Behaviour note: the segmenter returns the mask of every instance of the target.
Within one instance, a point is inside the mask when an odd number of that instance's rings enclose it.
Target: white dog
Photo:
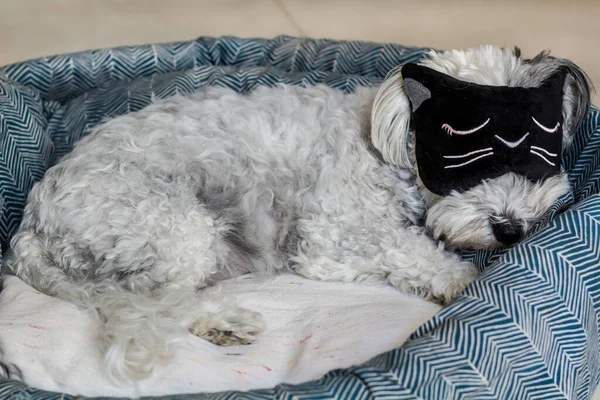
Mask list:
[[[63,298],[96,312],[103,324],[103,342],[108,373],[117,380],[144,378],[167,354],[167,336],[181,328],[219,345],[248,344],[264,327],[259,314],[237,307],[233,301],[203,294],[202,287],[245,273],[271,274],[287,268],[309,278],[342,281],[387,282],[397,288],[443,302],[449,301],[476,277],[477,269],[444,246],[485,249],[513,243],[538,221],[555,201],[570,189],[565,173],[535,182],[513,173],[486,180],[466,191],[439,197],[426,189],[418,176],[414,153],[414,133],[410,126],[411,106],[398,69],[377,88],[363,88],[349,95],[324,86],[303,88],[290,86],[262,87],[245,96],[222,88],[206,88],[190,97],[172,97],[102,124],[74,147],[31,191],[21,227],[12,242],[16,262],[11,265],[17,275],[40,291]],[[531,60],[522,60],[519,51],[489,47],[466,51],[432,52],[420,64],[465,81],[492,86],[538,87],[559,68],[568,69],[562,110],[564,145],[568,145],[589,107],[589,80],[572,62],[542,54]]]

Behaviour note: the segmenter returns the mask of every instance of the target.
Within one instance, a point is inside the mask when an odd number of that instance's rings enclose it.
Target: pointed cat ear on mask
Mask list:
[[[539,86],[541,81],[547,79],[561,69],[567,73],[563,88],[563,105],[562,109],[563,117],[563,147],[568,147],[587,114],[590,108],[591,94],[595,90],[591,81],[585,72],[570,60],[557,58],[550,56],[548,50],[540,53],[531,59],[522,59],[522,67],[514,76],[514,86]]]
[[[410,101],[412,108],[412,112],[416,111],[423,102],[431,98],[431,91],[422,84],[416,80],[411,78],[406,78],[408,79],[404,79],[404,85],[405,91]]]

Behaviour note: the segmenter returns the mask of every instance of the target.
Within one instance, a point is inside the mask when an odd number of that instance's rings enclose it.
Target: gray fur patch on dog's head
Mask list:
[[[566,147],[570,144],[575,133],[583,121],[589,110],[591,103],[591,95],[595,90],[593,85],[588,75],[578,66],[570,60],[552,57],[549,51],[543,51],[531,59],[523,59],[521,66],[509,79],[510,86],[533,87],[540,87],[544,82],[561,69],[565,69],[567,72],[563,92],[563,124],[564,146]]]

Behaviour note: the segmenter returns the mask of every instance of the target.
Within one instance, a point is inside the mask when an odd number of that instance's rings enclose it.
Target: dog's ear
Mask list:
[[[591,100],[591,93],[595,91],[592,83],[588,76],[584,71],[571,61],[564,59],[560,60],[561,66],[567,69],[568,73],[563,88],[563,129],[564,141],[566,145],[570,144],[575,134],[583,122],[590,108]]]
[[[381,154],[386,162],[406,168],[412,168],[411,153],[413,144],[410,139],[410,132],[411,112],[416,110],[423,102],[431,98],[431,93],[424,85],[413,79],[403,80],[400,69],[396,67],[386,78],[380,87],[374,101],[371,117],[371,139],[374,146]]]
[[[530,74],[534,73],[538,73],[545,77],[547,77],[561,69],[566,70],[567,74],[565,80],[563,88],[563,104],[562,108],[563,120],[563,146],[568,147],[590,108],[591,94],[594,90],[593,84],[586,73],[578,66],[570,60],[557,58],[550,56],[548,51],[544,51],[532,58],[533,59],[523,60],[524,64],[530,64],[531,68]]]

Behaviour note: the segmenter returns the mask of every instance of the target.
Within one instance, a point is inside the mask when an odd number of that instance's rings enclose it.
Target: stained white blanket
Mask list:
[[[437,312],[440,307],[410,295],[403,294],[388,286],[332,283],[312,281],[293,275],[283,275],[264,281],[248,276],[224,282],[221,286],[224,292],[237,298],[238,304],[263,314],[269,327],[254,344],[247,346],[219,347],[191,335],[185,337],[173,345],[174,357],[157,370],[151,379],[124,387],[115,386],[104,375],[95,339],[98,327],[95,321],[84,312],[66,302],[40,294],[15,277],[6,277],[4,290],[0,294],[0,352],[3,362],[16,365],[21,371],[26,383],[42,389],[85,395],[135,396],[267,388],[283,382],[298,383],[318,378],[330,370],[359,364],[381,353],[402,345],[413,331]]]

